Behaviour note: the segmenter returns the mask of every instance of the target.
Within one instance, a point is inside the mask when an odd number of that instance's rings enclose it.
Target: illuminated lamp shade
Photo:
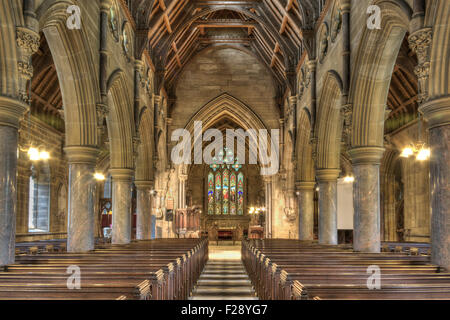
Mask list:
[[[28,151],[28,156],[30,160],[35,161],[39,160],[40,159],[39,154],[39,153],[38,149],[31,147]]]
[[[39,159],[43,160],[47,160],[50,159],[50,155],[49,152],[43,151],[42,150],[39,154]]]
[[[95,179],[99,181],[103,181],[105,180],[105,176],[103,174],[99,173],[95,173],[94,176]]]
[[[407,147],[402,150],[402,152],[400,156],[406,158],[407,158],[415,153],[413,152],[412,148]]]
[[[431,149],[423,148],[422,148],[417,155],[416,159],[420,161],[424,161],[428,159],[429,158],[431,153],[430,150]]]
[[[355,182],[353,181],[355,180],[353,176],[347,176],[344,178],[344,182],[349,183]]]

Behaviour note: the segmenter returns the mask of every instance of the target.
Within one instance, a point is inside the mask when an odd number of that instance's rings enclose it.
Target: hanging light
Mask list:
[[[416,157],[416,160],[423,161],[428,160],[431,154],[430,149],[428,148],[422,148],[418,153]]]
[[[31,148],[28,151],[28,156],[31,161],[36,161],[40,160],[40,154],[38,149],[33,147],[29,147]]]
[[[353,176],[347,176],[344,178],[344,182],[349,183],[353,183],[355,179]]]
[[[50,159],[50,155],[49,152],[45,151],[41,151],[40,150],[39,155],[40,160],[46,160]]]
[[[422,139],[421,134],[422,136],[422,127],[421,114],[419,111],[418,122],[418,139],[417,143],[416,143],[404,148],[401,153],[400,156],[404,158],[409,158],[409,157],[414,155],[416,156],[416,160],[420,161],[424,161],[429,159],[431,155],[431,151],[430,150],[426,145],[426,144]]]
[[[412,148],[408,147],[407,147],[403,149],[401,155],[399,156],[406,158],[407,158],[412,155],[414,154],[414,152]]]
[[[94,177],[97,181],[104,181],[106,179],[104,175],[101,173],[96,173],[95,172]]]

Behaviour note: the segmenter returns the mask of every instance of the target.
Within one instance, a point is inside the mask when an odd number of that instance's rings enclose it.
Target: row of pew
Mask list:
[[[268,240],[253,240],[243,241],[242,248],[242,256],[244,264],[260,299],[269,300],[302,300],[311,299],[315,300],[328,299],[350,300],[389,299],[401,300],[428,299],[450,299],[450,273],[446,273],[439,267],[430,263],[430,257],[426,255],[411,255],[406,252],[394,252],[368,253],[354,252],[349,245],[332,246],[320,245],[314,242],[308,242],[293,240],[270,239]]]
[[[87,253],[75,253],[42,251],[37,254],[21,254],[17,256],[15,264],[9,265],[0,270],[0,300],[8,300],[12,299],[25,300],[124,300],[132,299],[145,300],[183,300],[188,298],[208,259],[208,239],[162,239],[143,241],[137,241],[124,245],[97,244],[95,250]]]

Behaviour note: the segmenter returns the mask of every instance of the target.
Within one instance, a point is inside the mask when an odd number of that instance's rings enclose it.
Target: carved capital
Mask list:
[[[16,100],[12,98],[4,96],[0,96],[0,125],[12,126],[18,129],[20,120],[21,120],[26,112],[29,108],[29,106],[21,100]]]
[[[357,147],[352,149],[348,151],[350,157],[353,164],[380,164],[382,158],[386,148],[381,147],[371,146],[366,146],[364,147]]]
[[[16,32],[16,40],[18,47],[23,51],[21,52],[29,57],[38,51],[40,44],[40,38],[39,34],[34,31],[27,28],[21,27],[17,27]]]
[[[327,181],[332,181],[337,180],[337,179],[339,176],[341,170],[336,168],[325,168],[323,169],[318,169],[316,172],[317,179],[320,181],[326,182]]]
[[[131,181],[134,176],[134,171],[133,169],[125,168],[113,168],[109,170],[109,172],[113,180],[118,181]]]
[[[418,77],[419,85],[418,103],[421,104],[429,99],[428,94],[427,88],[430,69],[430,51],[432,40],[432,28],[422,28],[411,34],[408,39],[410,48],[416,53],[418,60],[418,64],[414,71],[417,77]]]
[[[96,165],[95,164],[100,150],[95,147],[89,146],[68,146],[64,148],[64,150],[68,159],[69,163],[75,163],[79,164],[79,163]]]

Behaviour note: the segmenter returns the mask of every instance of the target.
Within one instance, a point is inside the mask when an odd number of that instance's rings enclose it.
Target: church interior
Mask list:
[[[369,300],[390,299],[411,300],[450,299],[450,0],[1,0],[0,13],[0,300]]]

